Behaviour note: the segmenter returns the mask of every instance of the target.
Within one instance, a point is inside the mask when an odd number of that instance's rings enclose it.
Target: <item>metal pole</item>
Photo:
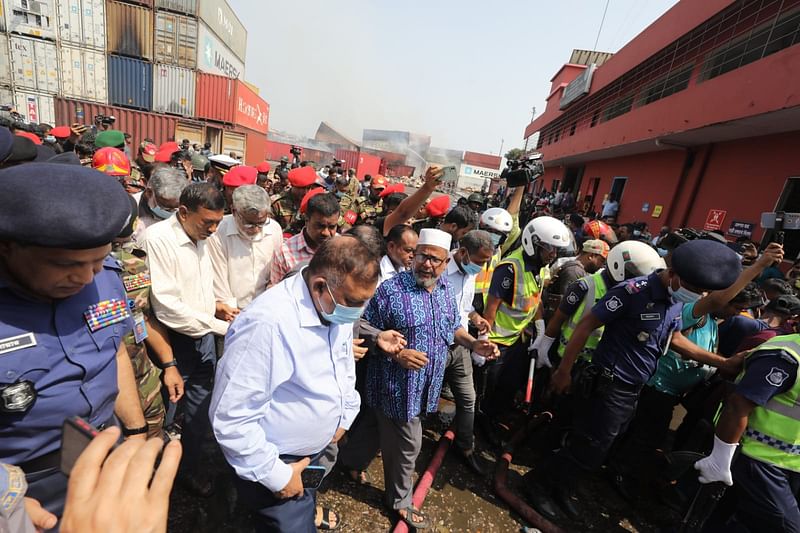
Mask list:
[[[594,45],[593,50],[596,51],[600,36],[604,23],[609,5],[611,0],[607,0],[601,21],[596,40]]]

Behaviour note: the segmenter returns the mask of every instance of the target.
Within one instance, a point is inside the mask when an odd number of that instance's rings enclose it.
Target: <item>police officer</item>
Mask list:
[[[695,464],[701,483],[722,482],[729,486],[734,484],[737,497],[736,513],[732,520],[739,523],[739,528],[729,523],[723,529],[727,531],[740,531],[742,524],[749,531],[800,532],[800,512],[795,494],[800,486],[800,410],[796,399],[800,396],[800,382],[797,378],[800,361],[800,335],[792,334],[771,338],[746,357],[743,372],[739,377],[734,391],[727,399],[716,428],[712,454]],[[733,457],[740,443],[741,451],[737,458]]]
[[[62,423],[67,417],[82,416],[97,427],[113,423],[115,413],[126,435],[144,439],[148,429],[143,416],[129,359],[122,339],[133,327],[117,262],[108,256],[111,244],[128,220],[131,210],[128,196],[118,182],[94,170],[78,166],[32,163],[0,171],[0,461],[19,466],[26,472],[30,495],[56,515],[62,514],[67,478],[58,470]]]
[[[657,360],[670,348],[685,357],[727,370],[738,370],[741,358],[726,359],[699,348],[681,334],[681,303],[672,298],[674,293],[687,290],[698,293],[708,290],[721,290],[733,284],[741,272],[741,265],[737,255],[725,245],[710,241],[695,241],[678,248],[673,258],[673,268],[635,278],[611,288],[579,323],[565,349],[563,359],[551,378],[549,389],[552,393],[562,394],[570,388],[572,367],[592,333],[603,325],[605,329],[591,361],[575,382],[576,407],[571,430],[565,440],[565,444],[536,476],[541,484],[529,485],[532,503],[545,517],[556,518],[556,512],[549,495],[553,495],[564,511],[572,517],[577,516],[573,493],[581,472],[598,469],[603,463],[615,439],[624,432],[634,414],[641,389],[655,371]]]
[[[485,203],[485,198],[479,193],[471,193],[467,199],[467,204],[476,214],[480,214],[483,211]]]
[[[274,169],[273,176],[273,194],[281,194],[288,188],[288,177],[290,170],[288,157],[283,155],[280,159],[279,166]]]
[[[289,190],[278,195],[273,201],[272,205],[273,215],[286,233],[294,235],[300,232],[305,222],[299,212],[300,204],[304,196],[315,184],[317,180],[317,174],[311,166],[292,169],[288,173],[288,181],[291,186]]]

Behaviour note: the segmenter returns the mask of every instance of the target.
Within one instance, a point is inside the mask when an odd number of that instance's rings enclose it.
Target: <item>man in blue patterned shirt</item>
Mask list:
[[[407,339],[407,348],[395,355],[377,354],[369,360],[367,376],[367,403],[375,409],[378,420],[386,491],[386,504],[411,527],[422,529],[429,527],[429,520],[412,505],[412,474],[422,442],[421,415],[436,411],[443,380],[449,346],[454,343],[468,348],[489,358],[499,355],[497,347],[487,341],[478,341],[461,326],[460,314],[452,286],[442,275],[448,264],[451,236],[441,230],[423,229],[420,233],[412,268],[381,284],[365,311],[364,318],[378,329],[399,331]]]

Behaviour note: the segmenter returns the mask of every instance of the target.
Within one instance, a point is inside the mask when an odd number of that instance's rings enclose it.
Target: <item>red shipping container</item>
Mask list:
[[[360,153],[367,153],[379,156],[382,159],[388,164],[401,165],[405,165],[406,159],[406,155],[404,154],[396,153],[385,151],[369,149],[363,149]]]
[[[197,77],[196,106],[196,113],[198,117],[242,126],[246,128],[266,134],[268,129],[269,104],[241,81],[222,76],[198,72]]]
[[[382,161],[380,157],[362,152],[359,156],[358,164],[356,168],[358,181],[363,181],[364,177],[368,175],[374,176],[380,173],[380,168]]]
[[[143,139],[148,138],[154,140],[157,145],[168,141],[175,140],[176,127],[179,121],[177,117],[94,103],[55,97],[55,117],[57,125],[69,125],[76,123],[91,125],[96,114],[117,117],[113,128],[132,135],[132,152],[136,150]],[[181,123],[193,123],[184,119],[180,119]]]
[[[257,131],[242,129],[246,136],[246,149],[245,162],[247,165],[256,166],[266,160],[267,150],[267,142],[266,135]]]
[[[386,171],[388,175],[395,177],[405,176],[408,177],[412,176],[416,170],[415,167],[406,165],[389,165]]]
[[[266,159],[269,161],[279,161],[281,157],[285,156],[291,160],[292,155],[290,152],[291,146],[290,144],[267,140],[266,143]]]
[[[359,152],[354,150],[337,149],[335,153],[335,158],[344,161],[343,168],[348,169],[353,168],[358,169],[359,157]]]
[[[500,156],[470,152],[464,152],[464,164],[491,169],[499,170],[502,159]]]

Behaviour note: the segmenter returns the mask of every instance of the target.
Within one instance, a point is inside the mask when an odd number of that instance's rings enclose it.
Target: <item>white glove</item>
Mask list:
[[[707,484],[720,481],[729,486],[733,485],[732,474],[730,468],[733,456],[736,450],[738,444],[731,444],[723,441],[715,435],[713,449],[711,455],[696,462],[694,466],[699,472],[699,481],[703,484]]]
[[[528,351],[536,351],[536,369],[546,367],[551,368],[552,366],[548,356],[549,351],[555,339],[547,336],[543,334],[543,335],[537,337],[531,344]]]
[[[537,338],[543,336],[545,333],[545,329],[546,329],[544,320],[543,319],[539,319],[534,322],[534,325]]]

